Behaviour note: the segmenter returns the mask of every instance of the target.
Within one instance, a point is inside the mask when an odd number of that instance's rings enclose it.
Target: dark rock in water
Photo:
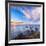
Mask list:
[[[25,27],[28,28],[28,26]]]

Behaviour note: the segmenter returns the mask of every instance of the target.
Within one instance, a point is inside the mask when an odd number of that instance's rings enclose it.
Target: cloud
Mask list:
[[[30,9],[29,9],[24,8],[27,9],[23,11],[24,15],[29,19],[32,19],[32,21],[40,20],[41,8],[42,7],[38,7],[34,9],[33,8],[31,12],[30,13]]]

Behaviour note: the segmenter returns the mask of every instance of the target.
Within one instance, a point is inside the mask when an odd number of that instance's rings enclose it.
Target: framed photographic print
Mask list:
[[[5,41],[6,39],[5,44],[8,45],[16,45],[29,44],[37,44],[44,43],[44,2],[33,2],[19,1],[6,1],[6,37]]]

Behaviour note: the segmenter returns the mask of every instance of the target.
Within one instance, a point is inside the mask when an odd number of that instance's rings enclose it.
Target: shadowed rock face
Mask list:
[[[40,38],[40,32],[32,32],[31,34],[25,35],[21,34],[16,37],[15,39],[33,39]]]

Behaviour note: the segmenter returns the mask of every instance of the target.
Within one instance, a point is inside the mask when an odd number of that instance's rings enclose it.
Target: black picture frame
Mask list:
[[[33,2],[21,1],[16,1],[9,0],[5,1],[5,7],[6,19],[6,27],[5,38],[5,46],[12,45],[20,45],[31,44],[43,44],[44,42],[44,2]],[[43,21],[42,19],[43,23],[42,21],[43,25],[43,30],[42,28],[43,32],[43,41],[41,42],[34,42],[22,43],[18,43],[8,44],[8,3],[11,3],[9,2],[16,3],[25,3],[36,4],[42,4],[43,6]]]

